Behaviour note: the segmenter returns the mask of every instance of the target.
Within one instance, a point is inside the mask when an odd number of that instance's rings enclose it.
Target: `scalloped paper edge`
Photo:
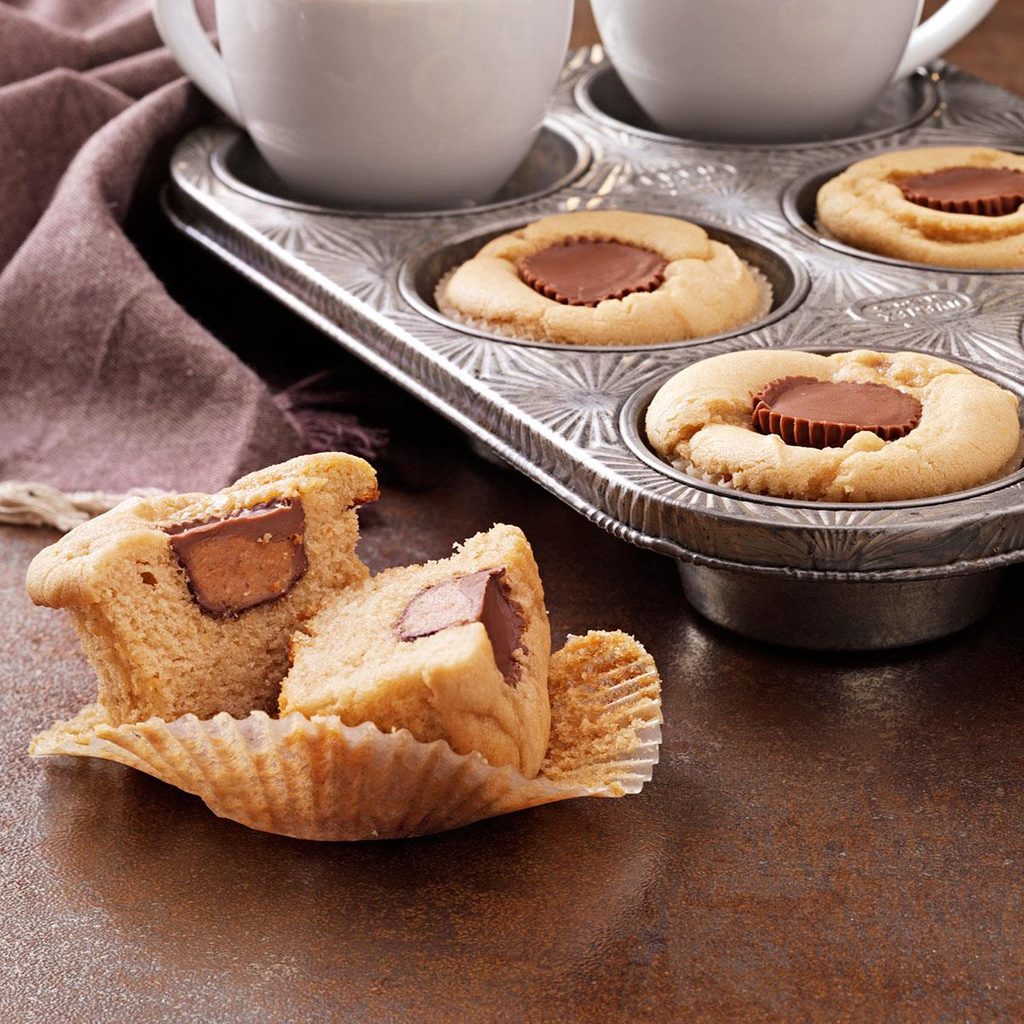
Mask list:
[[[494,768],[480,754],[458,755],[444,742],[420,743],[406,730],[384,733],[371,723],[348,727],[336,716],[307,718],[297,713],[275,720],[259,710],[240,720],[223,713],[204,721],[190,714],[169,722],[158,719],[113,726],[101,705],[90,705],[70,722],[59,722],[33,739],[29,752],[35,756],[62,755],[92,757],[124,764],[200,797],[214,813],[258,830],[315,841],[411,837],[453,829],[489,817],[578,797],[619,797],[640,792],[658,762],[661,733],[660,679],[653,659],[635,639],[621,632],[593,632],[570,639],[552,658],[550,678],[552,725],[549,749],[540,774],[532,780],[511,767]]]

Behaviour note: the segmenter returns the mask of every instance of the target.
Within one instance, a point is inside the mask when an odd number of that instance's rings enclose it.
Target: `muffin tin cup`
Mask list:
[[[565,350],[571,352],[589,351],[627,353],[639,350],[662,350],[738,336],[767,326],[785,317],[803,301],[809,288],[808,274],[802,264],[770,246],[738,233],[694,217],[687,218],[704,228],[712,239],[730,246],[772,289],[772,302],[768,311],[750,322],[717,334],[651,345],[577,345],[520,338],[495,333],[450,318],[438,309],[434,297],[437,287],[445,277],[496,237],[523,228],[529,221],[505,220],[488,226],[487,230],[458,235],[440,245],[432,244],[406,261],[399,270],[398,287],[406,301],[424,316],[441,325],[463,333],[504,343]],[[640,213],[672,215],[666,208],[654,208],[635,202],[617,208]]]
[[[800,188],[804,206],[815,175],[887,150],[950,143],[1018,145],[1024,100],[948,67],[910,85],[938,98],[893,119],[892,107],[875,112],[885,122],[853,139],[773,148],[714,145],[657,137],[600,113],[581,99],[608,70],[599,47],[570,54],[549,118],[592,155],[552,187],[495,207],[402,217],[310,208],[254,191],[218,155],[241,145],[237,130],[220,124],[201,128],[181,142],[174,156],[165,207],[182,230],[461,428],[476,445],[525,475],[616,536],[682,562],[685,588],[697,610],[742,633],[787,644],[801,639],[742,595],[760,587],[765,609],[782,598],[794,608],[803,592],[808,615],[832,593],[836,627],[814,645],[848,648],[911,643],[959,628],[986,605],[998,571],[1024,560],[1024,479],[1016,477],[961,495],[903,505],[834,507],[758,499],[680,479],[629,441],[621,416],[625,407],[694,360],[746,348],[913,349],[976,367],[996,379],[1024,381],[1023,311],[1014,274],[976,273],[903,265],[829,247],[792,217]],[[510,341],[445,319],[433,306],[433,288],[440,277],[494,234],[554,213],[612,208],[654,212],[687,218],[788,275],[791,286],[770,317],[730,335],[664,345],[599,348]],[[941,591],[946,612],[929,618],[925,598]],[[863,598],[877,585],[900,584],[885,598]]]
[[[958,564],[952,549],[949,572],[922,579],[873,578],[854,572],[833,576],[802,574],[796,578],[764,573],[763,567],[695,564],[685,560],[676,561],[686,599],[697,612],[723,628],[757,640],[800,649],[843,651],[892,649],[920,644],[961,631],[981,619],[993,607],[1007,570]],[[854,514],[861,509],[911,514],[914,508],[958,503],[1024,482],[1024,468],[964,492],[902,501],[871,503],[835,503],[802,501],[750,494],[698,480],[663,461],[646,443],[642,420],[662,381],[642,389],[623,406],[620,422],[625,442],[645,463],[685,485],[779,508],[800,508]],[[1024,418],[1024,380],[1014,380],[975,365],[970,369],[1015,392],[1022,401],[1020,412]]]
[[[592,119],[613,129],[628,132],[648,141],[669,144],[685,144],[707,148],[740,146],[750,150],[769,150],[781,148],[814,149],[827,144],[851,144],[867,142],[913,127],[936,113],[941,103],[941,61],[932,69],[922,68],[914,75],[891,84],[855,131],[847,136],[821,140],[773,144],[767,143],[734,143],[677,136],[663,132],[639,106],[611,65],[603,64],[584,75],[575,86],[575,99],[581,110]]]
[[[997,570],[918,581],[858,581],[855,576],[842,580],[768,578],[738,569],[720,569],[679,562],[679,572],[686,598],[696,611],[721,627],[756,640],[802,649],[844,651],[891,649],[919,644],[957,632],[980,620],[993,606],[1006,571]]]
[[[215,146],[210,155],[210,167],[214,175],[230,189],[257,201],[302,213],[402,219],[494,212],[542,197],[565,187],[585,172],[591,161],[590,149],[569,127],[555,119],[549,118],[544,122],[530,151],[507,182],[491,201],[448,209],[407,211],[378,210],[362,207],[327,206],[305,198],[280,179],[263,158],[249,137],[241,132],[228,134]]]

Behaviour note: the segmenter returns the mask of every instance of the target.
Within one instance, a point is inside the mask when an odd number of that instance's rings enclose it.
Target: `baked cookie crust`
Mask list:
[[[985,147],[937,147],[899,151],[859,161],[820,188],[817,198],[817,215],[821,225],[838,240],[859,249],[897,259],[945,267],[979,269],[1024,269],[1024,205],[1014,212],[999,216],[945,212],[912,202],[905,197],[898,183],[908,177],[955,167],[1002,168],[1024,171],[1024,156]]]
[[[677,218],[625,211],[592,211],[551,216],[493,240],[441,282],[435,295],[439,310],[445,315],[478,328],[520,339],[584,345],[644,345],[691,339],[721,333],[750,323],[769,312],[772,299],[769,283],[742,261],[729,246],[710,239],[701,227]],[[592,307],[564,304],[542,294],[521,279],[517,262],[560,243],[580,239],[620,242],[659,254],[667,261],[663,283],[653,291],[634,292],[620,299],[607,299]]]
[[[675,375],[658,391],[646,415],[646,433],[654,450],[673,465],[704,480],[748,492],[792,499],[861,502],[912,500],[963,491],[1001,477],[1020,466],[1022,441],[1017,398],[1012,393],[952,362],[916,353],[879,353],[861,350],[826,356],[800,351],[759,350],[729,353],[697,362]],[[802,376],[837,382],[860,382],[886,385],[914,396],[921,404],[921,423],[904,437],[889,442],[867,431],[858,432],[841,448],[815,448],[787,445],[780,436],[759,433],[752,425],[753,396],[775,379]]]

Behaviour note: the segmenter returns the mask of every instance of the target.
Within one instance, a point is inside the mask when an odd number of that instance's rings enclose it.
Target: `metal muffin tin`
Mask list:
[[[244,135],[226,124],[202,127],[178,145],[166,198],[167,212],[182,230],[464,430],[473,440],[615,535],[678,560],[686,596],[701,613],[730,629],[771,642],[822,649],[866,649],[907,645],[944,635],[972,623],[992,605],[1003,569],[1024,559],[1024,473],[966,493],[915,502],[837,505],[774,500],[704,484],[666,466],[648,450],[639,424],[654,390],[680,368],[710,355],[747,348],[915,350],[952,358],[1024,395],[1023,302],[1020,275],[922,268],[853,252],[818,236],[807,204],[819,179],[856,160],[891,149],[943,143],[1018,147],[1024,130],[1024,100],[943,65],[890,88],[855,137],[818,144],[775,147],[708,144],[658,135],[644,120],[597,47],[570,55],[540,141],[504,193],[488,206],[415,215],[323,209],[290,195],[276,182]],[[776,306],[766,320],[726,336],[657,346],[598,348],[511,341],[450,323],[432,307],[433,284],[490,237],[553,212],[619,208],[671,214],[701,223],[764,272],[776,287]]]

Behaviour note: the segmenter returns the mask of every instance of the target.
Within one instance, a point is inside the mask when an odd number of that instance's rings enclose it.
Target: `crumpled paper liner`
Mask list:
[[[140,723],[111,726],[101,705],[88,706],[71,722],[59,722],[31,742],[30,754],[96,757],[125,764],[200,797],[214,813],[258,830],[317,841],[408,837],[452,829],[492,816],[575,797],[618,797],[639,792],[657,764],[661,732],[660,680],[654,661],[639,643],[622,632],[595,632],[572,638],[552,657],[549,683],[552,711],[550,746],[539,776],[530,780],[513,768],[494,768],[478,754],[458,755],[444,742],[421,743],[405,730],[384,734],[371,723],[348,727],[336,716],[307,718],[297,713],[278,720],[258,711],[239,721],[224,713],[203,721],[190,714],[170,722],[156,718]]]

